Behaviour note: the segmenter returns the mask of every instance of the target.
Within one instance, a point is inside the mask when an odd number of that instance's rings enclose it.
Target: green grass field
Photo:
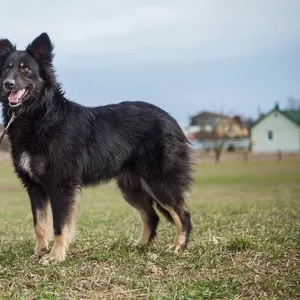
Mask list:
[[[1,163],[0,168],[0,299],[295,299],[300,298],[300,160],[275,162],[203,164],[197,166],[196,180],[188,203],[192,214],[194,229],[188,249],[183,253],[176,255],[166,250],[175,237],[175,228],[167,223],[162,217],[155,242],[147,248],[135,249],[131,243],[138,237],[140,226],[137,214],[121,197],[112,183],[101,187],[84,190],[80,208],[77,236],[70,248],[67,260],[61,264],[42,266],[32,257],[34,244],[31,212],[28,198],[14,174],[9,163]]]

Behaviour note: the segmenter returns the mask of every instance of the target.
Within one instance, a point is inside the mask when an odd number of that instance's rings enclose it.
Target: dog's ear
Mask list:
[[[0,39],[0,57],[3,58],[1,57],[6,57],[11,53],[16,50],[16,47],[13,45],[12,44],[8,39]]]
[[[54,47],[47,33],[44,32],[35,39],[32,43],[27,46],[26,50],[38,61],[51,63],[53,59],[53,55],[52,50],[53,52]]]
[[[1,76],[2,69],[5,62],[10,53],[14,52],[16,49],[16,47],[7,39],[0,39],[0,74]]]

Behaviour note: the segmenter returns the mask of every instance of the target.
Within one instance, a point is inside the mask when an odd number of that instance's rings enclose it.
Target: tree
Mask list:
[[[288,110],[300,110],[300,97],[298,97],[290,96],[289,98],[288,96],[286,108]]]
[[[205,149],[213,149],[215,156],[215,163],[219,163],[225,146],[228,141],[239,137],[243,137],[248,135],[248,130],[246,133],[244,127],[238,123],[235,119],[224,116],[220,116],[214,124],[209,131],[202,130],[198,131],[195,135],[198,140],[203,144]]]

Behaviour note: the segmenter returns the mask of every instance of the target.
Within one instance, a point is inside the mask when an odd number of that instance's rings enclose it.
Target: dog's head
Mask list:
[[[52,64],[53,56],[53,46],[47,34],[43,33],[27,46],[26,50],[22,51],[17,50],[15,46],[7,39],[0,40],[0,93],[1,101],[8,103],[10,107],[29,106],[40,100],[41,94],[46,92],[47,86],[55,84],[55,78]]]

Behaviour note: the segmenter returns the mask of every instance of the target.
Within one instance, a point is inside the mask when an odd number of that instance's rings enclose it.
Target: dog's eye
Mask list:
[[[24,72],[29,72],[30,70],[30,69],[26,67],[22,67],[21,71],[22,70]]]

